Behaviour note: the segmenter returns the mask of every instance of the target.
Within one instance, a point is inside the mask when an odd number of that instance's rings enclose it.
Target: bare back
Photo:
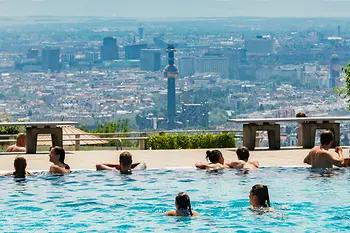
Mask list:
[[[310,164],[313,168],[332,168],[333,166],[334,165],[338,166],[342,166],[343,160],[342,156],[339,155],[338,157],[333,156],[330,152],[318,146],[312,149],[309,153],[304,160],[304,163]]]

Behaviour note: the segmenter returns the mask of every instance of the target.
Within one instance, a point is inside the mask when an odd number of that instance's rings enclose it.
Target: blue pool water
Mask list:
[[[123,175],[109,171],[103,172],[83,171],[62,177],[43,175],[28,178],[25,182],[14,182],[14,178],[0,178],[0,232],[166,232],[329,232],[350,230],[350,171],[345,169],[334,172],[332,176],[319,174],[304,168],[263,168],[246,174],[235,170],[227,170],[221,173],[208,173],[204,171],[188,170],[152,170],[136,171],[131,175]],[[248,195],[251,187],[258,183],[268,184],[274,212],[262,214],[255,213],[249,210]],[[191,219],[187,218],[167,217],[162,214],[166,211],[174,209],[174,198],[179,191],[186,191],[190,195],[193,209],[200,213],[200,217]]]

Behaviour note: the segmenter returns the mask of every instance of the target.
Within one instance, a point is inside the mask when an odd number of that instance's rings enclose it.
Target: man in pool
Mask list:
[[[304,162],[312,166],[312,168],[332,168],[333,166],[334,165],[340,167],[344,165],[344,160],[342,148],[338,146],[338,147],[335,148],[335,152],[339,155],[338,156],[334,156],[328,151],[332,146],[334,142],[334,136],[332,132],[328,130],[326,130],[321,133],[320,138],[321,146],[317,146],[312,149],[311,150],[307,156],[305,157]]]
[[[122,173],[131,173],[131,170],[135,168],[144,169],[146,169],[146,164],[144,163],[136,163],[132,164],[132,156],[130,152],[124,151],[126,152],[122,152],[119,157],[119,163],[121,164],[111,164],[109,163],[97,164],[96,167],[97,170],[112,170],[116,169],[120,171]]]
[[[9,146],[6,150],[6,152],[26,152],[26,135],[22,133],[19,133],[17,137],[16,144],[14,145]]]
[[[237,148],[236,152],[238,159],[238,161],[225,163],[225,164],[231,168],[254,168],[259,168],[259,162],[257,161],[249,161],[250,154],[248,148],[244,146]]]

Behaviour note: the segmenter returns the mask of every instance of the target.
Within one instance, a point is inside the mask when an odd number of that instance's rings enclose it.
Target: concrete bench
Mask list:
[[[302,124],[302,129],[303,137],[302,144],[303,148],[313,148],[315,144],[316,129],[327,129],[333,132],[335,137],[334,142],[334,146],[340,145],[340,123],[336,123],[336,121],[349,121],[350,117],[302,117],[296,118],[272,118],[250,119],[229,119],[228,121],[236,123],[243,123],[243,145],[247,147],[248,149],[253,150],[255,149],[255,137],[256,131],[268,131],[269,149],[280,149],[280,126],[277,122],[297,122]]]
[[[26,129],[26,146],[27,154],[35,154],[36,152],[37,142],[37,138],[38,134],[51,134],[52,142],[52,146],[59,146],[63,147],[63,139],[62,126],[73,125],[79,124],[76,122],[0,122],[0,126],[24,126]]]

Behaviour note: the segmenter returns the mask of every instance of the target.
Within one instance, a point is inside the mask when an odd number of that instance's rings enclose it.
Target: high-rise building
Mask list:
[[[255,38],[249,39],[244,41],[244,47],[247,51],[248,53],[253,54],[271,54],[275,53],[275,40],[268,36],[258,36]]]
[[[59,71],[60,69],[60,64],[59,60],[60,56],[60,50],[59,48],[45,47],[42,51],[42,65],[44,70]]]
[[[113,37],[107,37],[103,39],[103,45],[102,45],[100,50],[101,60],[104,61],[118,60],[119,58],[119,49],[117,45],[117,39]]]
[[[207,54],[199,58],[198,63],[198,71],[201,73],[210,72],[214,73],[218,73],[223,78],[229,78],[229,66],[230,62],[229,58],[222,55],[211,54]]]
[[[61,54],[61,61],[64,62],[74,62],[75,60],[75,54],[73,53],[65,53]]]
[[[140,59],[141,50],[147,48],[147,44],[136,44],[132,45],[128,45],[124,46],[125,52],[125,59],[128,60]]]
[[[178,59],[178,63],[179,75],[180,77],[191,76],[195,74],[196,68],[196,57],[182,57]]]
[[[138,30],[138,34],[139,40],[142,40],[144,35],[142,34],[144,34],[144,30],[142,26],[143,25],[139,25]]]
[[[99,56],[98,52],[86,52],[85,55],[85,60],[88,61],[97,61],[99,60]]]
[[[167,78],[168,82],[167,91],[168,91],[167,96],[167,107],[168,129],[175,129],[176,127],[176,121],[175,123],[176,115],[176,98],[175,83],[176,79],[178,76],[178,70],[176,66],[175,65],[175,58],[174,54],[176,51],[174,46],[172,45],[168,45],[167,51],[168,55],[168,65],[165,67],[164,72],[164,77]]]
[[[141,70],[150,71],[157,71],[161,70],[161,50],[159,49],[142,49],[140,55],[140,68]]]
[[[340,75],[341,67],[340,65],[340,61],[338,55],[334,54],[333,54],[331,58],[330,65],[330,88],[334,88],[337,84],[337,80],[339,79]]]
[[[27,59],[38,59],[39,57],[39,50],[37,49],[32,48],[28,50],[27,53]]]

